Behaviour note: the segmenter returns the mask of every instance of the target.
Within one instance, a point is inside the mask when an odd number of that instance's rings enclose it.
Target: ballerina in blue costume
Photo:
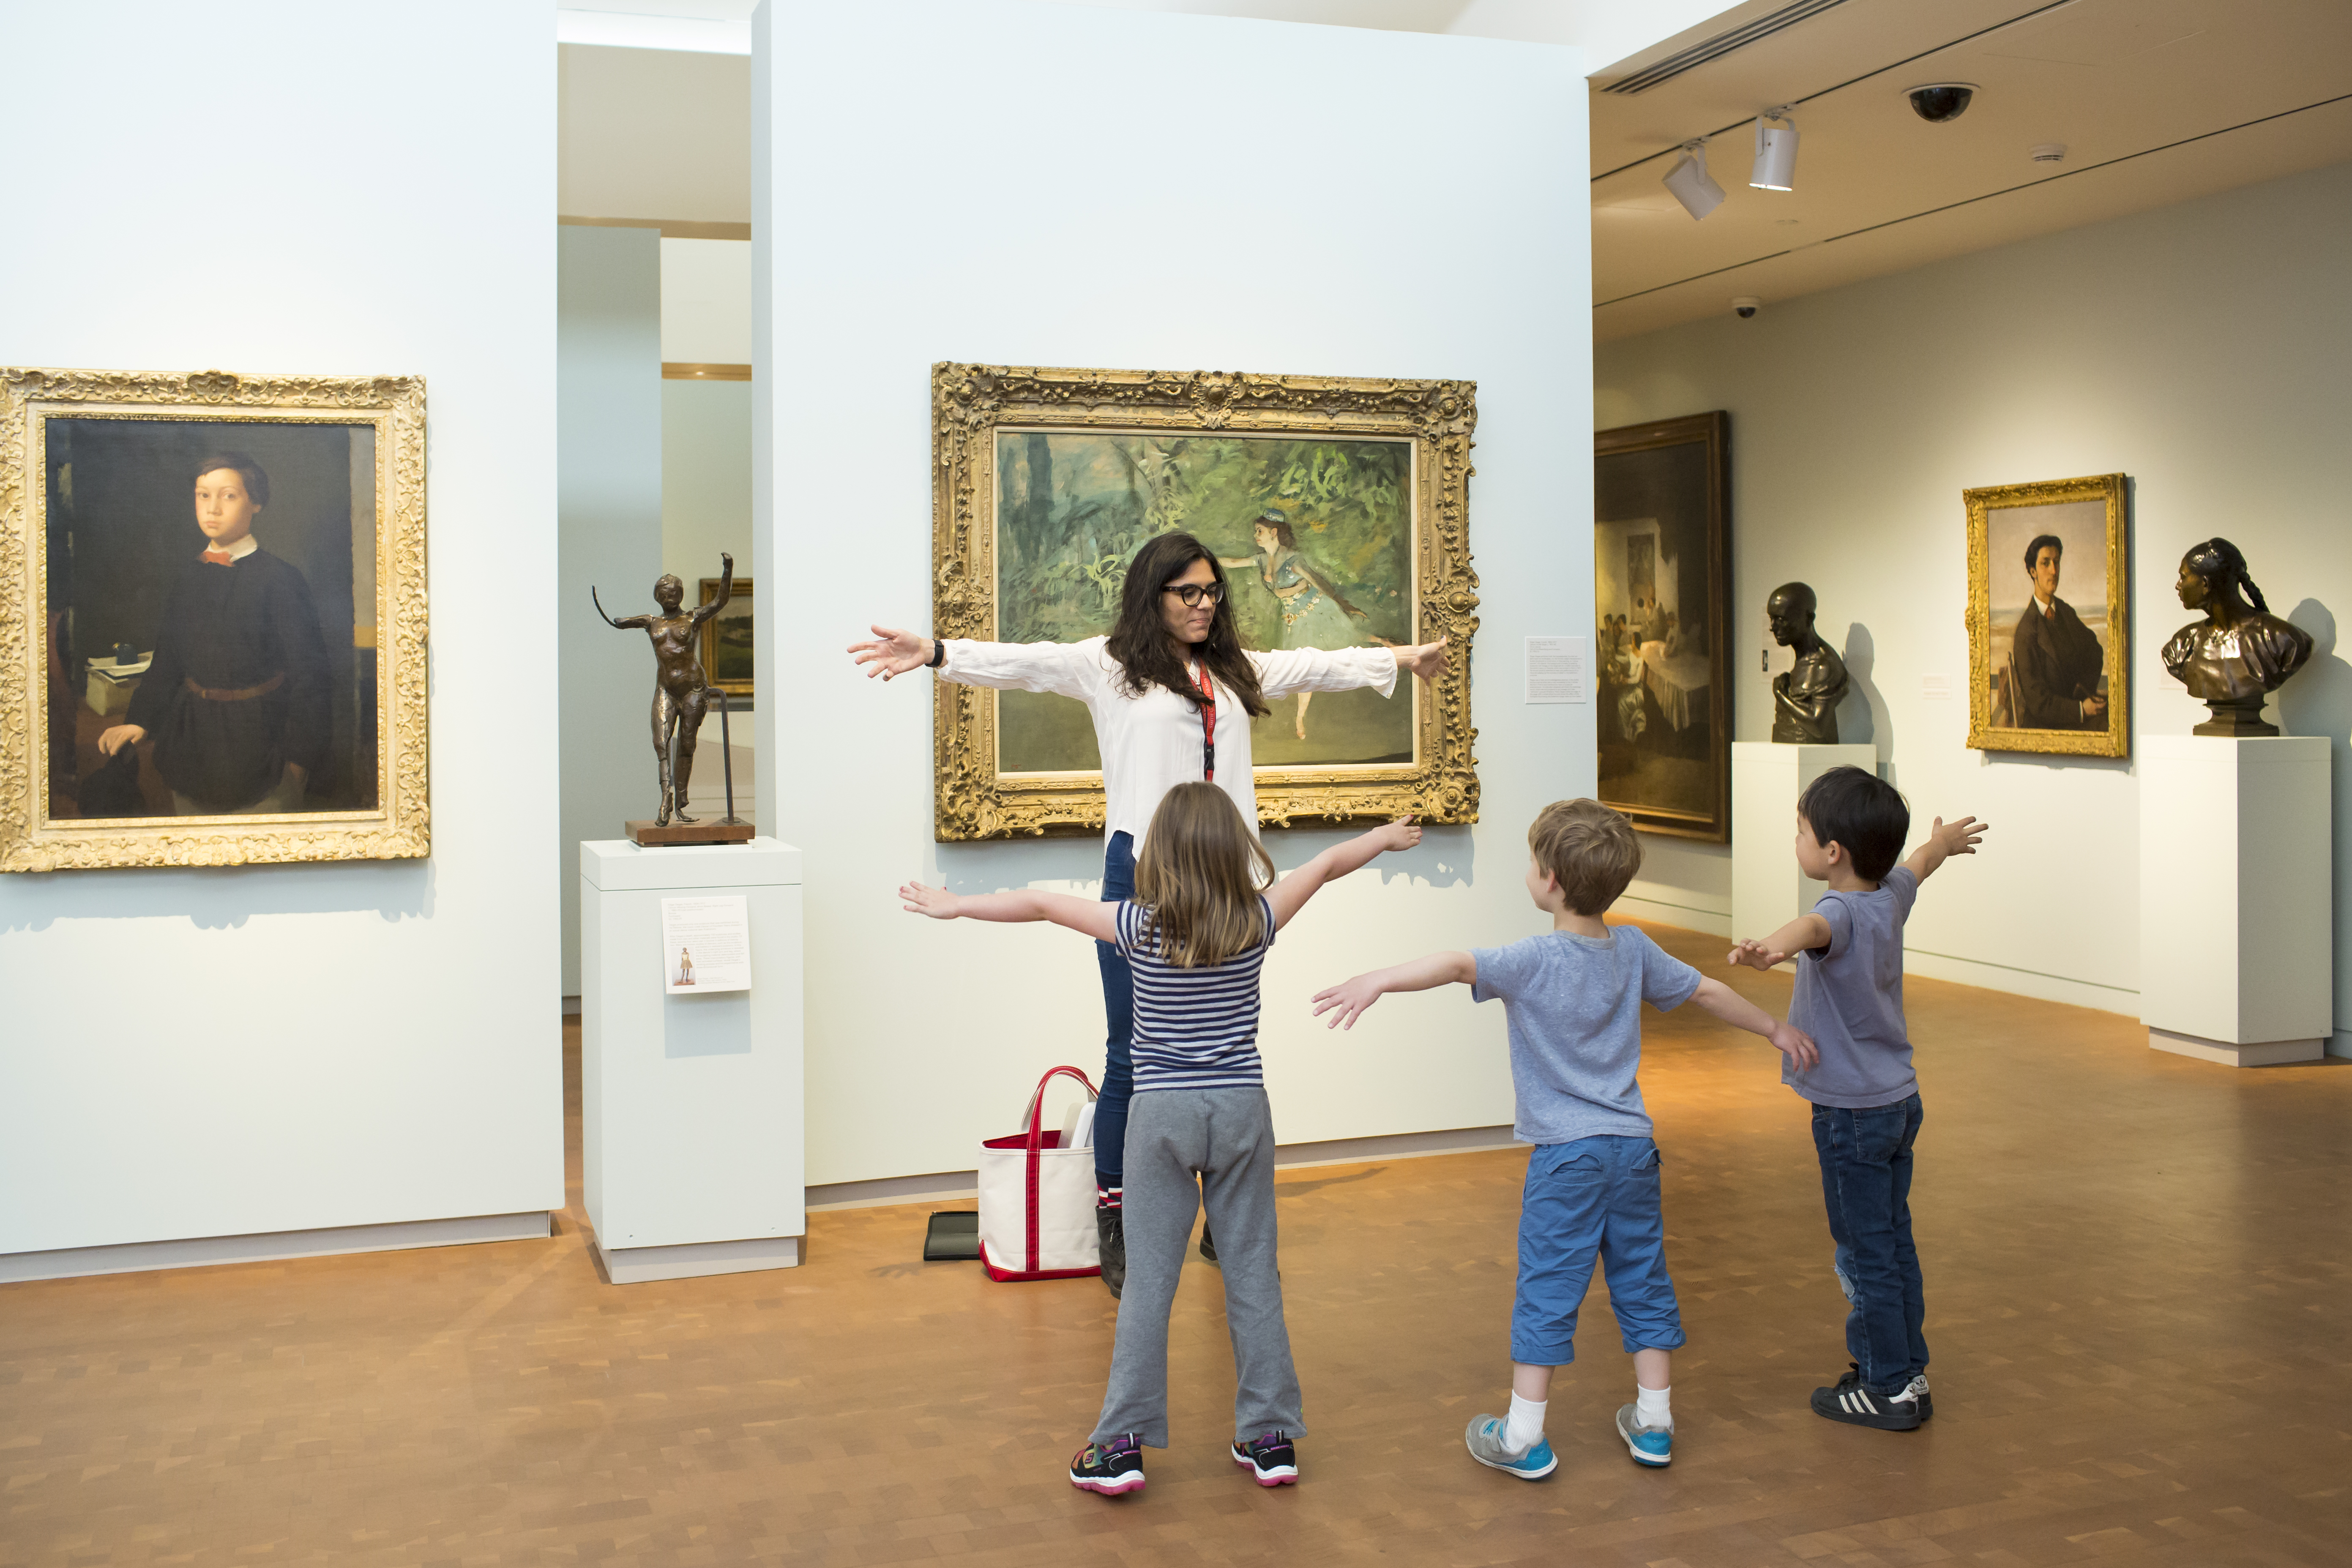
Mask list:
[[[1283,510],[1269,508],[1253,522],[1257,553],[1240,559],[1220,558],[1226,567],[1251,568],[1280,604],[1276,646],[1286,649],[1308,647],[1336,649],[1368,642],[1394,647],[1387,639],[1362,634],[1350,621],[1369,619],[1369,614],[1349,603],[1324,575],[1312,567],[1297,549],[1294,534]],[[1298,691],[1294,731],[1300,741],[1306,738],[1305,718],[1312,693]]]

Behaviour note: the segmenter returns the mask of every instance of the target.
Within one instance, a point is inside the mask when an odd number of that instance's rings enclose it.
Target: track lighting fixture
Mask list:
[[[1785,192],[1792,189],[1799,138],[1787,105],[1763,110],[1755,122],[1755,157],[1749,184],[1755,188]],[[1768,128],[1768,121],[1780,121],[1780,126]]]
[[[1695,221],[1703,219],[1725,200],[1725,192],[1708,174],[1705,160],[1706,139],[1702,138],[1684,144],[1680,158],[1672,171],[1664,177],[1663,184]]]

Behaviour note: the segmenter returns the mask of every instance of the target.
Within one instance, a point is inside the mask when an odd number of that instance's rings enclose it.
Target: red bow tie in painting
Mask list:
[[[226,550],[206,550],[202,554],[202,560],[206,563],[226,566],[233,564],[235,557]]]

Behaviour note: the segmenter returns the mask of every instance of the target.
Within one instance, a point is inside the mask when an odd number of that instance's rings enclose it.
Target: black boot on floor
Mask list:
[[[1198,1250],[1201,1257],[1205,1260],[1213,1264],[1218,1263],[1219,1258],[1208,1224],[1204,1219]]]
[[[1123,1210],[1105,1205],[1097,1209],[1098,1252],[1102,1279],[1115,1299],[1121,1295],[1126,1271],[1123,1227]]]

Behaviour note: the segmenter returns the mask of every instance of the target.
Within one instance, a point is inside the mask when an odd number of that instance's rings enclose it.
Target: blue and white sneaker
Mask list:
[[[1470,1421],[1465,1436],[1470,1454],[1477,1462],[1528,1480],[1539,1479],[1555,1470],[1558,1461],[1546,1438],[1539,1438],[1529,1449],[1515,1451],[1506,1446],[1507,1421],[1503,1417],[1482,1415]]]
[[[1662,1468],[1670,1464],[1672,1446],[1671,1427],[1643,1426],[1637,1423],[1637,1405],[1628,1403],[1616,1413],[1616,1427],[1636,1462],[1650,1467]]]

